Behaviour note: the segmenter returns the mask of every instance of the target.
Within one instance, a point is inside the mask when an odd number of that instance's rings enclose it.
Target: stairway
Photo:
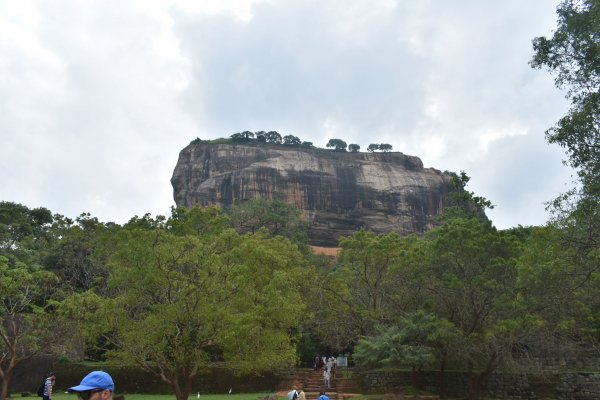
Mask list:
[[[342,371],[338,370],[335,376],[331,380],[329,389],[324,384],[323,373],[321,370],[315,371],[314,369],[298,368],[292,372],[290,379],[283,388],[280,395],[285,395],[292,386],[296,386],[299,390],[302,389],[305,393],[306,400],[316,400],[323,390],[331,400],[344,400],[361,392],[358,383],[350,377],[344,377]]]
[[[326,392],[331,399],[337,398],[333,394],[337,392],[335,384],[335,379],[336,378],[332,377],[329,388],[325,387],[323,376],[323,372],[320,370],[316,370],[311,369],[306,371],[303,375],[301,380],[302,384],[302,389],[304,390],[307,400],[313,400],[319,397],[320,392]]]

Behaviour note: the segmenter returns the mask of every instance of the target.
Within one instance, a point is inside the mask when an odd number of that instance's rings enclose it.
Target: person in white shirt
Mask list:
[[[324,384],[329,390],[330,386],[330,380],[331,376],[330,371],[326,368],[325,367],[323,374],[324,382]]]

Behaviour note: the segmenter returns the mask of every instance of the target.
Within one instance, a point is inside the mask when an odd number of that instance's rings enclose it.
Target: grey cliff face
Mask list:
[[[308,223],[308,235],[310,244],[320,246],[337,246],[340,236],[349,236],[361,227],[379,233],[397,232],[402,235],[413,233],[421,234],[432,227],[434,220],[444,209],[450,189],[450,178],[439,171],[431,168],[424,168],[419,158],[398,153],[352,153],[292,147],[245,144],[199,144],[189,145],[181,151],[171,181],[174,191],[175,202],[178,206],[209,205],[230,206],[233,202],[262,198],[272,199],[279,194],[287,202],[293,204],[302,211]]]

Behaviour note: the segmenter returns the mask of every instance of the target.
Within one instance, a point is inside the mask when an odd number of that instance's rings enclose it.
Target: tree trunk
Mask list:
[[[9,367],[9,369],[2,374],[2,386],[0,390],[0,400],[4,400],[9,398],[10,397],[9,390],[9,385],[13,370],[14,367]]]
[[[192,378],[187,372],[184,378],[184,385],[182,393],[182,399],[180,400],[187,400],[190,394],[192,385]]]
[[[469,400],[479,400],[481,396],[482,377],[478,374],[474,374],[469,376],[469,380],[468,395]]]
[[[415,366],[412,367],[411,375],[412,385],[415,390],[415,391],[419,392],[419,383],[418,374],[417,370]]]
[[[445,356],[441,361],[439,375],[439,383],[438,381],[439,389],[439,394],[441,398],[444,398],[446,394],[445,379],[445,367],[446,361]]]
[[[8,398],[8,381],[4,380],[2,381],[2,385],[0,393],[0,400],[4,400]]]
[[[173,378],[170,382],[171,387],[172,387],[176,397],[176,400],[186,400],[182,398],[181,389],[179,385],[178,380],[175,378]]]
[[[193,378],[189,373],[185,373],[183,377],[174,377],[169,383],[173,390],[175,394],[177,400],[187,400],[191,392]]]
[[[493,372],[495,368],[488,365],[488,368],[478,374],[469,373],[469,400],[479,400],[481,396],[481,391],[485,378]]]

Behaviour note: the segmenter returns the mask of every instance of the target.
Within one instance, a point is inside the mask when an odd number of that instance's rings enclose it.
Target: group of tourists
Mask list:
[[[115,387],[112,378],[108,373],[101,371],[94,371],[86,375],[78,386],[70,387],[67,392],[78,394],[78,400],[112,400]],[[45,376],[43,387],[43,400],[52,400],[52,389],[56,381],[56,377],[54,373],[50,373]],[[304,391],[295,386],[287,393],[287,400],[306,400],[306,396]],[[332,356],[328,360],[323,356],[323,371],[329,375],[334,371],[336,363]],[[316,400],[329,400],[329,398],[323,390]],[[329,376],[326,381],[326,387],[330,387]]]
[[[306,400],[305,392],[301,389],[300,390],[295,386],[288,392],[287,396],[287,400]],[[319,397],[315,400],[330,400],[329,398],[324,391],[321,391]]]
[[[337,369],[337,359],[332,356],[328,357],[324,356],[315,356],[313,367],[315,371],[322,370],[323,376],[324,386],[329,389],[331,386],[331,381],[335,378],[335,374]]]

